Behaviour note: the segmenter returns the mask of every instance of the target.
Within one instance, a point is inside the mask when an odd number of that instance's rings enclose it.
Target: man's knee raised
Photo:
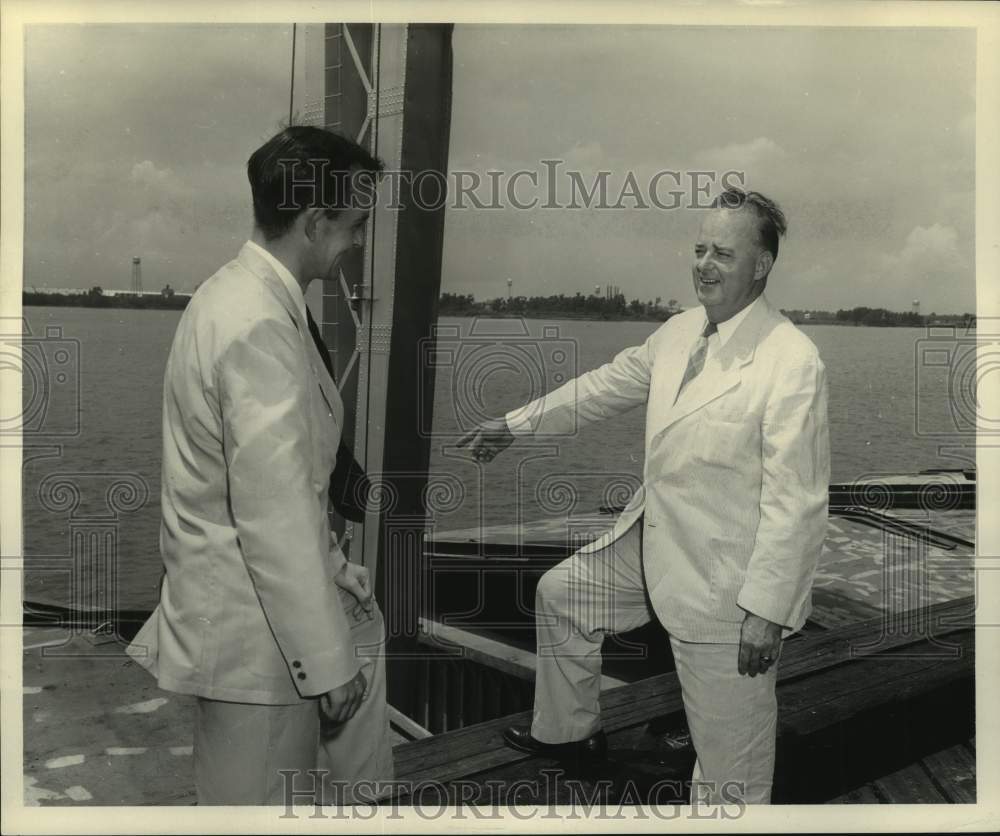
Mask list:
[[[536,589],[536,609],[541,610],[565,609],[568,596],[568,572],[564,566],[560,565],[547,571],[540,579]]]

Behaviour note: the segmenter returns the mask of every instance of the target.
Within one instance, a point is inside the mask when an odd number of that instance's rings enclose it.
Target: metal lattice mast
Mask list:
[[[142,293],[141,261],[140,257],[137,256],[132,258],[132,285],[131,289],[134,294],[138,295]]]

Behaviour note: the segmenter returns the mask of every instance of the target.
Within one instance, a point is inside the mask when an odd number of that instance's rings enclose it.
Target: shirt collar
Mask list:
[[[307,311],[305,299],[299,284],[293,275],[284,264],[279,261],[273,254],[250,239],[247,244],[269,264],[286,287],[292,298],[304,322],[308,321]]]
[[[724,321],[717,323],[717,330],[720,348],[725,345],[754,307],[760,304],[764,294],[760,294],[755,300],[728,319]]]

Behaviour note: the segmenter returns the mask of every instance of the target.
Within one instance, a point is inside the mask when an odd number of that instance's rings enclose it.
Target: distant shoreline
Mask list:
[[[121,293],[117,294],[107,294],[90,291],[77,294],[61,293],[47,293],[24,291],[22,297],[22,306],[53,307],[77,307],[102,308],[183,310],[191,298],[191,294],[150,294],[138,295]]]
[[[501,313],[491,312],[479,313],[439,311],[439,316],[446,316],[491,319],[531,319],[604,322],[653,322],[662,323],[671,317],[661,318],[650,316],[599,316],[573,315],[560,311],[547,312]],[[941,319],[922,324],[905,322],[874,323],[855,321],[817,320],[788,317],[794,324],[808,326],[817,325],[843,327],[906,328],[947,327],[968,327],[976,329],[974,318],[970,324],[959,315],[953,318]]]
[[[191,296],[178,294],[172,297],[101,296],[97,299],[88,299],[82,294],[78,297],[63,295],[25,293],[22,304],[26,307],[41,307],[104,308],[146,310],[184,310]],[[672,316],[620,314],[576,314],[564,311],[532,311],[514,312],[492,311],[461,311],[441,309],[438,316],[447,316],[492,319],[517,319],[610,322],[664,322]],[[898,321],[875,322],[867,321],[827,319],[806,319],[795,312],[785,311],[795,325],[826,325],[842,327],[866,327],[885,328],[906,327],[915,328],[938,327],[956,327],[975,329],[975,321],[961,315],[951,315],[924,322]],[[39,297],[47,297],[40,302]]]
[[[542,312],[508,313],[487,312],[483,313],[469,312],[439,311],[439,316],[447,316],[490,319],[530,319],[607,322],[663,322],[671,317],[661,318],[653,316],[601,316],[573,315],[562,311]],[[969,327],[975,330],[975,319],[969,324],[962,316],[956,316],[925,323],[895,322],[877,323],[855,321],[815,320],[788,316],[794,324],[808,326],[817,325],[843,327],[905,328],[948,327]]]

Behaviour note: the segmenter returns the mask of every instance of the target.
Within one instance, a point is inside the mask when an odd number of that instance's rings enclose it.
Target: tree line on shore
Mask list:
[[[675,300],[670,300],[665,307],[660,298],[643,302],[639,300],[626,301],[624,294],[586,295],[580,293],[570,296],[564,294],[527,297],[523,296],[501,297],[484,301],[476,301],[473,295],[442,293],[439,302],[439,314],[465,316],[489,315],[535,317],[605,319],[613,320],[628,319],[664,321],[680,310]]]
[[[190,299],[190,294],[176,294],[168,284],[159,294],[151,294],[105,293],[101,287],[95,286],[84,292],[78,293],[24,290],[22,296],[22,305],[152,309],[183,309]]]
[[[674,299],[663,305],[660,298],[646,302],[636,299],[627,302],[623,294],[608,296],[576,294],[571,296],[564,295],[499,297],[478,302],[471,294],[441,293],[438,314],[456,316],[522,316],[530,318],[586,318],[591,319],[665,321],[682,310]],[[860,306],[850,309],[840,309],[835,312],[815,310],[782,310],[795,324],[827,324],[886,327],[923,327],[934,324],[949,325],[968,325],[975,322],[975,314],[940,314],[935,312],[925,315],[913,311],[903,312]]]
[[[664,321],[683,310],[673,298],[664,305],[661,298],[645,301],[634,299],[630,301],[621,293],[603,295],[591,294],[499,297],[478,302],[472,294],[445,293],[440,294],[438,314],[448,316],[487,316],[539,318],[570,318],[604,320]],[[975,323],[975,314],[921,314],[914,311],[899,312],[860,306],[835,312],[793,309],[783,311],[795,324],[828,324],[885,327],[925,327],[931,325],[952,325],[969,327]],[[184,309],[191,295],[176,293],[168,286],[158,294],[107,294],[99,286],[82,293],[71,293],[24,290],[22,300],[23,305],[151,309]]]

